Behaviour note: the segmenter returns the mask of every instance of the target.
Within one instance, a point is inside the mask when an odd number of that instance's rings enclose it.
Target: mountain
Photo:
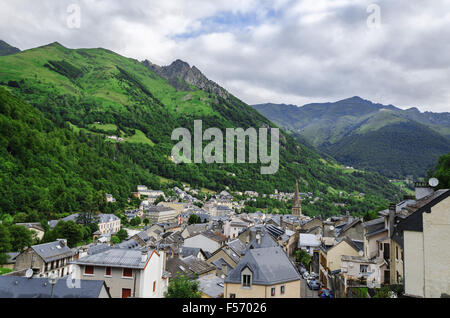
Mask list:
[[[228,188],[232,191],[254,190],[263,193],[272,193],[276,189],[284,192],[293,191],[296,180],[301,180],[300,191],[312,192],[323,199],[318,202],[304,202],[304,211],[312,215],[320,214],[329,215],[348,211],[355,213],[380,207],[401,196],[400,190],[379,174],[346,169],[339,165],[332,158],[322,157],[284,132],[280,134],[280,169],[276,175],[260,175],[261,164],[176,164],[169,160],[174,143],[171,139],[172,131],[180,126],[192,129],[194,119],[203,120],[203,130],[213,126],[222,129],[234,127],[274,127],[275,125],[248,105],[231,95],[214,94],[214,89],[224,90],[181,61],[156,71],[157,67],[134,59],[126,58],[106,49],[69,49],[56,42],[51,44],[0,58],[0,87],[13,105],[6,118],[1,139],[1,150],[4,157],[0,163],[0,213],[36,212],[49,218],[58,214],[98,208],[107,209],[99,198],[99,193],[110,193],[117,199],[119,208],[126,208],[128,198],[138,184],[145,184],[156,189],[166,189],[184,182],[195,188],[218,191]],[[34,120],[47,123],[37,127],[42,137],[34,143],[27,140],[35,132],[8,126],[10,122],[17,122],[19,127],[34,124]],[[35,110],[36,116],[22,116],[22,109]],[[338,200],[345,201],[346,207],[339,207],[334,204]],[[18,151],[13,150],[16,143],[20,146]],[[169,78],[178,78],[179,85]],[[347,194],[341,198],[339,192]],[[365,192],[363,199],[358,195]]]
[[[178,59],[168,66],[159,66],[154,64],[147,60],[143,61],[144,65],[159,75],[167,79],[171,85],[180,90],[190,90],[190,84],[209,93],[215,94],[225,99],[231,95],[227,91],[216,83],[208,79],[199,69],[194,66],[192,67],[187,63]]]
[[[0,40],[0,56],[5,56],[15,54],[21,51],[20,50],[20,49],[10,46],[10,45],[2,40]]]
[[[309,104],[302,107],[291,105],[264,104],[252,106],[259,112],[277,124],[293,132],[322,151],[332,156],[340,162],[361,169],[378,172],[389,177],[402,177],[409,175],[420,177],[425,176],[427,170],[433,166],[440,155],[450,152],[450,113],[434,113],[428,112],[422,113],[416,108],[403,110],[391,105],[376,104],[357,96],[333,103],[323,103]]]

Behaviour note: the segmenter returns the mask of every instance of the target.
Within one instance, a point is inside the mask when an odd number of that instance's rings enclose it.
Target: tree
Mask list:
[[[33,241],[32,236],[32,234],[26,227],[17,225],[13,225],[9,227],[9,228],[11,247],[12,245],[11,251],[18,252],[23,252],[25,248],[29,247],[31,246]]]
[[[91,234],[98,230],[99,217],[96,212],[89,211],[88,212],[84,212],[78,213],[78,215],[76,219],[77,223],[78,223],[84,226],[88,226],[91,230]]]
[[[197,215],[195,214],[193,214],[189,217],[188,222],[190,225],[193,224],[198,224],[202,223],[202,222],[201,218]]]
[[[83,227],[73,221],[63,222],[65,221],[60,221],[55,227],[54,229],[49,231],[45,233],[43,240],[45,242],[50,242],[54,241],[59,238],[63,239],[67,239],[68,247],[75,247],[78,243],[82,241],[83,237]]]
[[[4,264],[6,263],[8,258],[6,254],[4,254],[11,251],[10,234],[8,230],[4,225],[0,223],[0,264]]]
[[[121,242],[127,239],[128,235],[127,231],[124,229],[120,229],[116,235],[120,240]]]
[[[115,244],[119,244],[121,243],[121,239],[116,235],[115,235],[111,237],[111,243]]]
[[[143,221],[143,222],[147,227],[149,225],[150,221],[148,218],[145,218]]]
[[[28,216],[27,214],[23,212],[21,212],[17,213],[14,217],[14,222],[17,223],[23,223],[28,222]]]
[[[301,249],[296,251],[296,256],[297,260],[301,262],[306,269],[309,269],[311,261],[311,256],[305,251]]]
[[[136,217],[134,218],[130,221],[130,223],[133,227],[134,226],[139,226],[141,223],[142,222],[140,218],[138,217]]]
[[[201,298],[201,293],[199,290],[199,282],[191,279],[184,275],[179,275],[181,276],[176,277],[170,281],[167,292],[164,295],[165,298],[175,298],[179,299],[192,298]]]
[[[438,179],[439,183],[438,187],[441,189],[446,189],[450,188],[450,154],[445,154],[447,155],[444,155],[439,158],[437,166],[427,174],[429,178],[434,177]]]
[[[162,202],[165,202],[165,200],[163,196],[161,195],[155,200],[154,205],[160,204],[158,203]]]
[[[1,219],[3,224],[3,225],[8,226],[13,224],[14,222],[14,218],[10,215],[8,214],[4,214],[6,215],[3,215]]]

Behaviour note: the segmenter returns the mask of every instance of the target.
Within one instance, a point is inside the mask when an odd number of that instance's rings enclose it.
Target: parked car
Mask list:
[[[307,270],[303,267],[300,266],[299,269],[300,274],[302,274],[303,275]]]
[[[320,290],[320,284],[317,280],[313,279],[309,280],[307,282],[308,287],[312,290]]]
[[[306,270],[303,274],[303,278],[306,279],[308,279],[309,275],[309,272],[307,271]]]
[[[333,294],[331,290],[327,288],[323,288],[319,291],[318,296],[321,298],[333,298]]]
[[[314,279],[318,278],[318,274],[314,273],[313,271],[312,274],[311,272],[309,277]]]

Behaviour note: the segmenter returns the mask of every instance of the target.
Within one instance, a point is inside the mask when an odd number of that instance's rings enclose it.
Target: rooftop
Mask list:
[[[300,276],[296,269],[282,249],[281,247],[271,247],[267,248],[264,248],[249,250],[225,280],[226,283],[232,283],[241,284],[241,272],[248,267],[253,274],[253,284],[260,285],[270,285],[293,281],[300,280]]]

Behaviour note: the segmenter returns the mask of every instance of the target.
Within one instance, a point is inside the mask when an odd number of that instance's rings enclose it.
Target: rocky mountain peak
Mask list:
[[[143,64],[159,75],[167,79],[171,85],[180,90],[190,90],[190,84],[209,93],[215,94],[225,99],[229,97],[229,93],[223,88],[216,83],[210,80],[195,66],[191,66],[186,62],[178,59],[167,66],[159,66],[154,64],[149,61],[144,61]]]

